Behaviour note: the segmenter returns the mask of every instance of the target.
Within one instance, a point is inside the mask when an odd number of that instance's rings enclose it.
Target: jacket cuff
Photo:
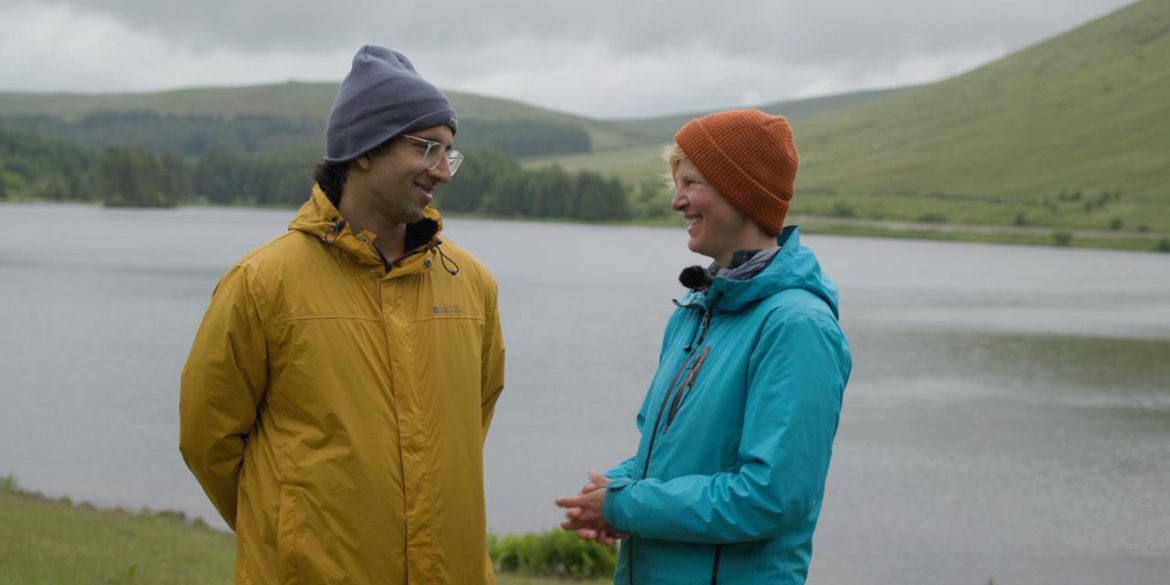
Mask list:
[[[606,485],[606,495],[603,501],[603,515],[612,532],[631,533],[632,529],[629,515],[627,511],[629,496],[624,490],[637,482],[628,478],[619,478],[613,480]]]

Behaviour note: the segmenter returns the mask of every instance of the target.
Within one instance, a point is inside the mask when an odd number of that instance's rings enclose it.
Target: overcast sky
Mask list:
[[[510,98],[554,109],[598,117],[645,116],[726,107],[939,80],[970,69],[1114,11],[1132,0],[604,0],[565,2],[554,0],[472,0],[359,2],[355,0],[0,0],[0,91],[146,91],[208,85],[237,85],[275,82],[341,80],[357,47],[366,43],[381,44],[407,53],[421,74],[443,88]]]

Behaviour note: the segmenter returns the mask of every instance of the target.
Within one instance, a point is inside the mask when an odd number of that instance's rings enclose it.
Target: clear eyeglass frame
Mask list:
[[[457,150],[452,149],[448,149],[440,142],[406,134],[402,134],[403,137],[422,143],[426,144],[426,149],[423,155],[423,160],[425,167],[429,170],[436,170],[445,157],[449,168],[451,176],[454,176],[464,158],[463,154]]]

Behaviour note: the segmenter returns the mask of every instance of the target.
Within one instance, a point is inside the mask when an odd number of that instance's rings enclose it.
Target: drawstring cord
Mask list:
[[[441,249],[442,240],[435,238],[433,243],[430,247],[434,249],[438,254],[444,269],[452,276],[457,275],[460,271],[459,265]],[[329,245],[334,245],[339,237],[347,222],[343,217],[335,221],[332,226],[324,235],[324,241]],[[384,261],[387,271],[390,270],[394,262],[398,261],[420,251],[416,249],[414,252],[408,253],[401,257],[393,261]]]
[[[702,311],[702,317],[693,330],[689,342],[684,348],[685,353],[689,353],[697,346],[701,346],[708,332],[714,309],[720,296],[717,293],[716,296],[705,303],[708,307],[698,309]]]
[[[437,239],[434,246],[440,257],[441,262],[444,268],[452,277],[459,273],[460,269],[457,263],[443,252],[441,247],[442,241]]]

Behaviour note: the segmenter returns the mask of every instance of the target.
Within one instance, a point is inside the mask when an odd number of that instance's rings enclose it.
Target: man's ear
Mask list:
[[[355,166],[362,171],[369,171],[372,165],[372,159],[370,155],[367,154],[360,156],[353,161],[351,168]]]

